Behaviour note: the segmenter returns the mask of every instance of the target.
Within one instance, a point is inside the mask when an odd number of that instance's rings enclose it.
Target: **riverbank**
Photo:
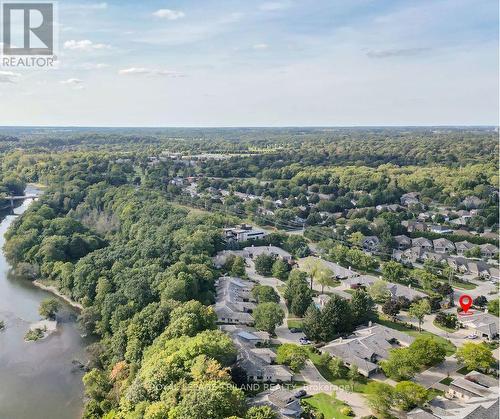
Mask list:
[[[51,293],[65,301],[68,304],[81,312],[83,310],[83,306],[80,303],[76,302],[67,296],[62,293],[54,286],[52,286],[44,284],[38,280],[36,280],[32,282],[33,285],[41,289]]]

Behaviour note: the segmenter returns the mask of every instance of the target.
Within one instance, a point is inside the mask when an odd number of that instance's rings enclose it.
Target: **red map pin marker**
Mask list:
[[[472,298],[468,295],[463,294],[459,299],[459,303],[462,309],[464,314],[467,313],[467,312],[472,305]]]

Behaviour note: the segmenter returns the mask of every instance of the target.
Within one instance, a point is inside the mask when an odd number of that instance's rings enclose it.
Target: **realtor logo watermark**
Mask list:
[[[58,26],[56,21],[57,3],[44,1],[37,2],[3,1],[1,5],[2,43],[2,54],[0,62],[2,67],[33,68],[55,67],[57,60],[56,52],[58,44]]]

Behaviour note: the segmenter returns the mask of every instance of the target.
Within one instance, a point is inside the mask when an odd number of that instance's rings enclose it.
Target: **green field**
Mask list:
[[[310,405],[315,409],[317,413],[322,413],[325,419],[347,419],[351,417],[344,415],[340,412],[343,407],[348,406],[348,405],[341,401],[335,398],[324,393],[320,393],[315,395],[304,400],[304,402]]]
[[[449,333],[453,333],[457,331],[456,329],[449,328],[442,325],[438,323],[434,320],[433,323],[433,325],[440,329]]]
[[[288,328],[297,328],[302,329],[303,321],[302,319],[287,319],[287,322]]]
[[[476,284],[472,283],[467,283],[456,281],[452,281],[452,287],[460,289],[469,290],[475,289],[477,286]]]

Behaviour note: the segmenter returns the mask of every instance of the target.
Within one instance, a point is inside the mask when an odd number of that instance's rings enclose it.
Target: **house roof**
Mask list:
[[[412,239],[412,246],[421,246],[423,245],[432,247],[432,242],[428,239],[424,237],[417,237],[419,238]]]
[[[499,330],[499,318],[488,313],[477,313],[469,316],[460,316],[460,322],[464,325],[475,328],[481,332],[491,336],[498,334]]]
[[[283,258],[291,258],[291,254],[288,252],[276,246],[251,246],[249,247],[245,247],[244,250],[245,252],[250,253],[254,256],[257,256],[263,254],[272,254],[277,255]]]
[[[475,246],[471,243],[467,241],[460,241],[455,243],[455,247],[458,249],[470,249],[474,247]]]
[[[368,275],[359,275],[361,276],[347,278],[343,280],[344,284],[349,286],[354,285],[360,284],[361,285],[370,286],[375,282],[379,279],[378,278],[374,276]]]
[[[434,240],[433,239],[433,243],[434,247],[439,246],[439,247],[443,246],[452,247],[454,248],[455,247],[454,243],[449,240],[445,238],[439,238]]]
[[[394,236],[394,240],[398,243],[411,243],[411,238],[405,235],[397,235],[399,236]]]
[[[494,252],[498,252],[498,248],[492,244],[488,243],[487,243],[479,246],[482,251]]]
[[[369,373],[377,369],[377,365],[373,362],[374,358],[378,358],[387,359],[389,352],[393,347],[390,342],[395,340],[406,345],[412,344],[414,338],[406,334],[390,328],[380,325],[376,325],[370,327],[362,328],[355,331],[349,338],[337,340],[331,342],[321,349],[351,364],[355,364],[362,372]]]

